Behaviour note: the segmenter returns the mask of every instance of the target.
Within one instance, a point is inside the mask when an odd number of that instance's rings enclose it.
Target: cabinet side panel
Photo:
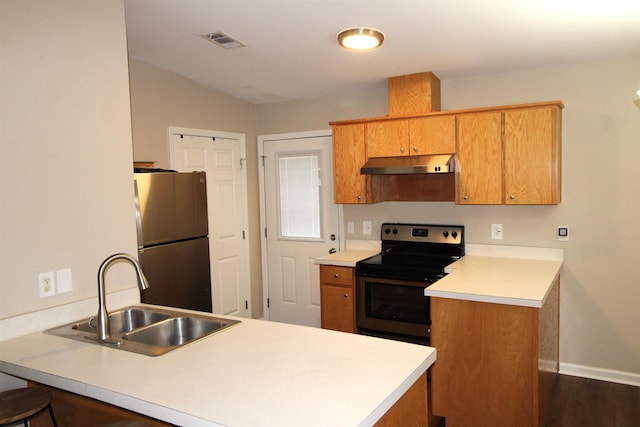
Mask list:
[[[411,387],[387,412],[374,426],[379,427],[418,426],[428,427],[428,410],[426,373],[425,372]]]
[[[534,413],[534,402],[538,397],[532,397],[537,363],[537,311],[533,308],[438,298],[431,297],[432,324],[431,329],[431,345],[437,348],[438,356],[432,370],[433,413],[446,418],[447,427],[468,426],[531,426],[536,421],[538,413]]]
[[[558,278],[552,286],[546,301],[539,313],[538,350],[539,357],[538,364],[538,375],[539,381],[538,385],[539,405],[539,425],[546,425],[546,421],[555,385],[558,377],[559,367],[559,297],[560,279]]]

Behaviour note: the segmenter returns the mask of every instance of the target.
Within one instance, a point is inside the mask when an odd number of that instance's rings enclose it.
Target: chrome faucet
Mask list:
[[[123,253],[118,253],[111,256],[104,260],[99,269],[98,274],[98,298],[99,308],[97,316],[97,323],[98,341],[105,343],[112,343],[110,331],[110,324],[108,314],[106,307],[105,292],[105,279],[106,271],[113,262],[120,260],[129,261],[134,267],[136,271],[138,284],[140,290],[148,289],[149,285],[147,280],[143,273],[140,265],[136,259],[130,255]]]

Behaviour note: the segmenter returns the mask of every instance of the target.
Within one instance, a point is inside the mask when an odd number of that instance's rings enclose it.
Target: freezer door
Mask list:
[[[142,247],[208,235],[206,177],[204,172],[184,173],[177,173],[166,172],[162,173],[134,173],[135,181],[137,229],[138,235],[138,248]]]
[[[212,312],[211,286],[209,256],[209,243],[207,237],[141,249],[138,254],[140,263],[149,283],[149,288],[141,292],[141,302],[146,303],[208,312]]]

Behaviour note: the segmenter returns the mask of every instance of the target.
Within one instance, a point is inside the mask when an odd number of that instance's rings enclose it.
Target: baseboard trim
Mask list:
[[[560,374],[563,374],[575,376],[624,384],[636,386],[640,386],[640,374],[615,370],[591,367],[587,366],[568,363],[560,363]]]

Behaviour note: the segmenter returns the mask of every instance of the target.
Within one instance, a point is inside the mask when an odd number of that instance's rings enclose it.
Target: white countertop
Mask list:
[[[558,276],[562,265],[562,259],[535,259],[504,256],[488,256],[466,255],[445,269],[449,274],[424,290],[424,294],[428,296],[523,306],[541,308],[552,285]]]
[[[39,382],[93,398],[172,423],[185,426],[372,426],[436,360],[434,348],[352,334],[252,319],[240,319],[242,323],[219,333],[158,357],[151,357],[41,333],[33,333],[0,343],[0,371],[18,377]]]
[[[316,258],[314,263],[324,265],[333,265],[350,267],[354,267],[358,261],[368,258],[379,253],[379,250],[363,250],[347,249],[347,250]]]

